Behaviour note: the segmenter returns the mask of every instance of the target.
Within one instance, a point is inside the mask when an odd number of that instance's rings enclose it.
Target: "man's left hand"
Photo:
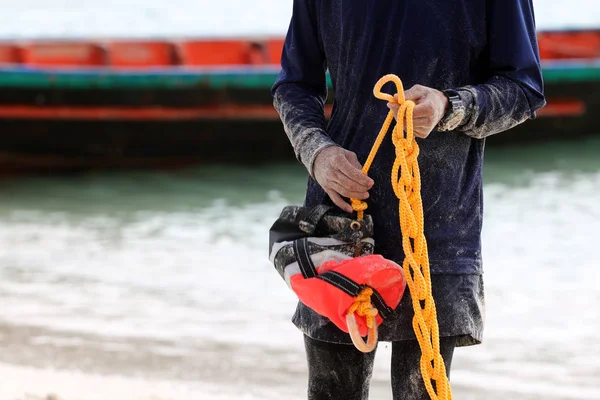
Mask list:
[[[419,85],[416,85],[404,92],[405,100],[412,100],[416,105],[413,112],[413,116],[414,136],[421,138],[427,138],[437,125],[445,114],[448,103],[448,99],[444,93],[435,89]],[[390,102],[386,105],[394,112],[396,118],[399,108],[399,104]],[[397,93],[394,97],[397,101]]]

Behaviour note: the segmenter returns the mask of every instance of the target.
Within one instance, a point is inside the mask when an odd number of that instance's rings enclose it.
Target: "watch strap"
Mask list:
[[[451,131],[457,129],[463,121],[466,111],[466,106],[459,93],[455,90],[446,90],[442,92],[448,97],[448,106],[446,112],[438,124],[437,129],[439,131]]]

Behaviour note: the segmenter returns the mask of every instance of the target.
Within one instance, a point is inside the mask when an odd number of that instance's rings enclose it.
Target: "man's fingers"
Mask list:
[[[374,181],[362,172],[362,167],[358,161],[354,153],[350,153],[345,160],[346,162],[341,161],[338,167],[340,173],[345,176],[339,176],[338,182],[344,185],[348,185],[347,188],[357,191],[370,189],[373,185]],[[346,184],[343,180],[345,177],[357,185],[353,185],[350,183]]]
[[[413,111],[413,118],[416,120],[422,118],[426,118],[431,117],[435,114],[435,109],[433,103],[429,101],[423,101],[425,102],[417,103]]]
[[[436,119],[432,117],[424,117],[417,119],[413,120],[413,127],[416,129],[430,128],[431,129],[435,126],[438,121],[434,120]]]
[[[411,100],[415,102],[422,97],[427,93],[427,89],[424,87],[420,85],[415,85],[412,87],[404,93],[405,99],[406,100]]]
[[[432,129],[430,125],[426,125],[428,126],[415,126],[414,129],[414,135],[417,137],[421,138],[425,138],[429,136],[429,135],[432,131]]]
[[[399,110],[399,105],[397,104],[391,103],[387,103],[387,107],[393,112],[394,119],[398,120],[397,119],[397,115]]]
[[[333,203],[341,209],[349,213],[353,212],[352,206],[348,203],[343,200],[339,194],[332,190],[325,191],[329,196]]]
[[[348,198],[352,198],[362,200],[368,199],[369,195],[367,191],[355,191],[349,190],[345,187],[337,182],[330,182],[330,186],[334,191],[343,196]]]
[[[315,161],[315,177],[317,181],[325,191],[336,206],[345,211],[351,213],[353,212],[351,204],[345,201],[343,197],[358,199],[363,200],[369,197],[368,191],[374,181],[362,173],[361,166],[357,158],[355,153],[339,148],[331,148],[331,150],[325,149],[328,153],[321,152]]]
[[[439,116],[436,115],[436,110],[435,105],[428,95],[429,91],[426,87],[419,85],[415,85],[404,93],[405,99],[415,102],[415,106],[413,110],[413,127],[415,136],[419,138],[424,138],[428,137],[436,123],[439,122]],[[388,102],[387,106],[397,114],[400,105]],[[397,101],[397,94],[395,98]]]
[[[415,137],[417,137],[423,139],[428,137],[431,132],[426,130],[420,131],[416,131],[415,129],[414,133]]]
[[[347,176],[341,171],[336,171],[332,174],[332,178],[330,181],[330,187],[332,183],[338,186],[333,188],[339,193],[347,197],[351,197],[358,194],[362,194],[367,192],[370,187],[363,185],[359,184]]]
[[[395,103],[388,102],[387,105],[388,108],[396,112],[398,111],[400,107],[399,104]]]
[[[358,160],[356,153],[352,152],[347,152],[346,154],[346,158],[350,163],[352,166],[359,170],[362,170],[362,166]]]

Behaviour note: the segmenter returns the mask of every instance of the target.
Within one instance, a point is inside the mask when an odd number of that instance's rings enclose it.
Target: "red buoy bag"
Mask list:
[[[271,226],[269,247],[270,259],[276,269],[301,302],[319,314],[328,318],[341,330],[352,335],[352,327],[363,337],[375,331],[375,339],[370,335],[371,351],[376,340],[376,329],[399,304],[406,286],[402,268],[394,262],[374,253],[373,222],[368,214],[359,222],[349,214],[340,212],[326,205],[320,205],[311,209],[295,206],[285,207],[277,221]],[[353,342],[359,347],[353,336]]]

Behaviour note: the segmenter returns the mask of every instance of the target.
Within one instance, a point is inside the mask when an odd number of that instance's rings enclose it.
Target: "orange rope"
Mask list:
[[[420,174],[418,163],[419,147],[414,137],[413,124],[413,111],[416,103],[405,100],[402,81],[396,75],[386,75],[377,82],[374,89],[374,96],[379,99],[398,104],[399,110],[396,116],[396,123],[392,135],[392,140],[396,150],[396,158],[392,168],[391,179],[394,191],[399,200],[399,216],[402,235],[402,244],[405,255],[403,268],[412,299],[414,311],[413,328],[422,352],[420,363],[424,384],[432,400],[451,400],[452,396],[439,346],[439,331],[436,310],[432,295],[429,263],[426,239],[424,233],[423,209],[422,204]],[[362,172],[367,174],[375,156],[394,119],[394,114],[391,109],[363,167]],[[366,202],[351,198],[353,209],[357,212],[359,221],[363,219]],[[392,95],[381,92],[382,87],[389,82],[394,82],[398,95],[398,101]]]
[[[375,318],[379,311],[371,305],[371,296],[374,291],[370,288],[365,288],[356,298],[353,304],[347,312],[351,314],[355,312],[360,316],[366,316],[366,324],[368,328],[372,328],[375,324]]]
[[[361,291],[347,312],[346,320],[351,338],[357,349],[365,353],[373,351],[377,345],[377,340],[378,334],[376,321],[376,317],[378,314],[378,310],[371,304],[371,297],[373,293],[373,289],[367,287]],[[360,316],[366,317],[366,324],[369,331],[367,343],[365,343],[360,335],[358,327],[355,320],[354,313]]]

